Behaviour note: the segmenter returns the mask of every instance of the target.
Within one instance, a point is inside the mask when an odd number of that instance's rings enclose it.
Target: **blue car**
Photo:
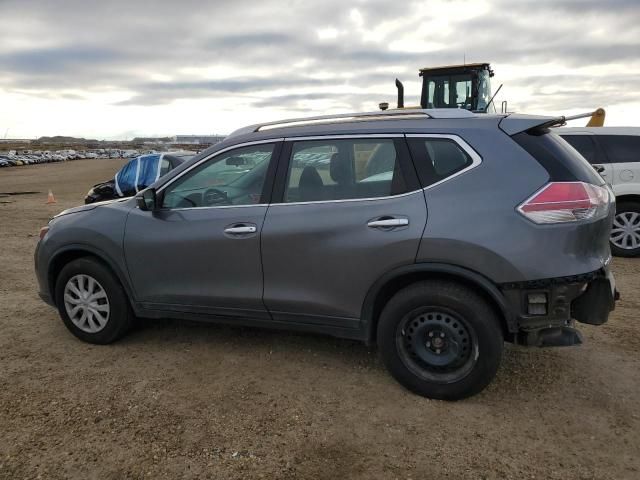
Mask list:
[[[143,190],[170,171],[194,156],[193,152],[172,152],[170,153],[158,153],[142,155],[131,160],[120,169],[111,180],[94,185],[85,196],[85,204],[133,196],[138,192]]]

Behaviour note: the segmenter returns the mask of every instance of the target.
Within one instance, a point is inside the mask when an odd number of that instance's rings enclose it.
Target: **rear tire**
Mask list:
[[[121,338],[131,327],[133,316],[126,293],[115,275],[99,261],[89,257],[85,257],[72,261],[63,267],[56,280],[55,294],[56,304],[60,315],[65,325],[73,335],[86,342],[96,344],[109,344]]]
[[[441,281],[429,280],[416,283],[405,288],[392,297],[382,311],[378,324],[377,339],[382,359],[388,370],[397,381],[410,390],[420,395],[434,399],[453,400],[463,399],[480,392],[492,381],[499,367],[503,349],[503,335],[498,316],[486,300],[471,289],[452,281]]]
[[[640,255],[640,202],[632,201],[622,201],[616,205],[616,211],[610,242],[611,250],[613,255],[621,257],[636,257]]]

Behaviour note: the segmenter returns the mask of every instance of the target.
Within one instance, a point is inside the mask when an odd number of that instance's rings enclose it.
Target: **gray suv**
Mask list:
[[[606,322],[617,296],[610,266],[609,236],[615,207],[613,193],[584,159],[548,128],[563,119],[518,115],[479,115],[463,110],[405,110],[288,120],[243,128],[169,173],[135,197],[64,210],[42,229],[34,258],[42,299],[57,308],[68,330],[84,341],[107,345],[126,333],[135,317],[190,319],[322,333],[376,344],[389,371],[401,384],[422,396],[458,400],[481,391],[497,373],[505,341],[528,346],[562,346],[582,343],[574,321],[598,325]]]

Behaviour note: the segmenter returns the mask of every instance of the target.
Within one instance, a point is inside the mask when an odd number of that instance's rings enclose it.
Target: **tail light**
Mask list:
[[[517,208],[520,213],[537,224],[549,224],[601,218],[608,214],[611,198],[607,188],[593,185],[582,182],[554,182],[546,185]]]
[[[49,230],[49,227],[47,226],[40,228],[39,237],[41,241],[48,232]]]

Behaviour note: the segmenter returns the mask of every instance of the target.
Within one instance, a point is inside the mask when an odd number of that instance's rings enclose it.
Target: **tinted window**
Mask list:
[[[284,202],[314,201],[382,197],[405,192],[406,186],[393,140],[350,139],[346,140],[334,139],[330,140],[297,142],[293,144],[286,188],[284,198]]]
[[[598,135],[598,140],[603,147],[607,155],[610,162],[621,163],[640,162],[640,136],[610,135]]]
[[[163,201],[163,208],[188,208],[233,205],[244,205],[261,203],[261,197],[268,167],[273,155],[274,145],[269,144],[241,148],[224,153],[213,158],[183,176],[168,187],[165,191]]]
[[[472,164],[472,159],[455,140],[447,138],[426,137],[424,138],[414,138],[410,139],[410,143],[411,151],[419,171],[423,185],[427,186],[444,179],[462,170]]]
[[[581,155],[557,135],[548,131],[541,133],[521,132],[511,137],[547,170],[551,181],[581,181],[599,186],[605,182]]]
[[[595,145],[590,135],[561,135],[564,140],[566,141],[584,157],[590,164],[597,163],[596,156]]]

